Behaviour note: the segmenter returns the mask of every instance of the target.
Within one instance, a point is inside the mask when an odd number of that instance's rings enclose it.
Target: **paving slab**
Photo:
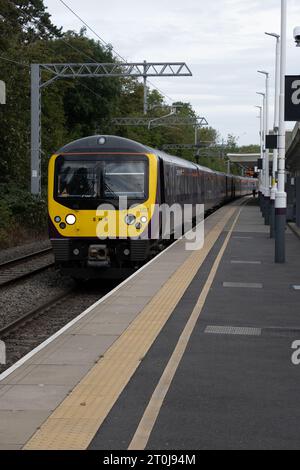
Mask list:
[[[113,343],[117,338],[117,336],[99,336],[101,335],[96,336],[81,334],[76,335],[68,335],[68,338],[64,344],[63,355],[61,350],[57,350],[46,357],[41,359],[36,362],[38,364],[48,364],[59,365],[68,364],[87,365],[95,363]]]
[[[31,436],[38,428],[41,422],[47,418],[49,412],[32,410],[13,411],[7,410],[6,411],[0,410],[0,440],[1,444],[0,449],[5,449],[9,450],[14,449],[19,449]]]
[[[8,451],[13,450],[21,450],[23,446],[23,444],[0,444],[0,450]]]
[[[78,335],[84,334],[82,335],[101,336],[107,336],[105,335],[116,337],[120,336],[128,326],[128,321],[121,322],[120,320],[113,322],[114,321],[107,322],[109,321],[103,322],[90,322],[82,326],[72,333]]]
[[[90,364],[84,365],[78,365],[80,364],[66,366],[65,364],[61,365],[44,364],[40,365],[35,365],[31,364],[25,371],[17,371],[6,378],[3,383],[10,385],[14,385],[22,382],[23,385],[64,385],[70,388],[74,387],[80,380],[89,370],[91,366]]]
[[[24,411],[25,410],[40,410],[53,411],[60,402],[70,391],[70,387],[58,385],[28,385],[18,384],[10,386],[6,393],[1,396],[0,403],[0,410]]]

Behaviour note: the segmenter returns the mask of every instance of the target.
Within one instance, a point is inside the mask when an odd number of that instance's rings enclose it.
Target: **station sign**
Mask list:
[[[6,104],[6,87],[5,82],[0,80],[0,104]]]
[[[300,121],[300,76],[294,75],[290,76],[286,76],[285,79],[285,121]]]

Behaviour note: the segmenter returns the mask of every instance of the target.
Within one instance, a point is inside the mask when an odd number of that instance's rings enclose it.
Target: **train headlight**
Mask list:
[[[136,219],[135,215],[131,214],[127,214],[129,215],[126,215],[124,220],[127,225],[133,225],[135,223]]]
[[[59,216],[55,216],[54,220],[56,223],[60,223],[61,221],[61,217]]]
[[[101,136],[98,140],[98,144],[100,145],[104,145],[106,142],[106,138],[102,136],[102,138]]]
[[[142,223],[146,223],[148,220],[146,216],[142,216],[140,220],[141,220]]]
[[[65,219],[68,225],[74,225],[76,221],[76,219],[75,215],[71,214],[70,214],[68,215],[67,215]]]

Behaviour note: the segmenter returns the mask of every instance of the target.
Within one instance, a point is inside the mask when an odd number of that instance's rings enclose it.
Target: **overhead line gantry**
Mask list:
[[[94,63],[32,64],[31,67],[31,190],[32,194],[41,194],[41,90],[49,85],[58,79],[83,78],[101,78],[142,77],[144,80],[144,112],[147,111],[147,87],[146,82],[148,77],[175,77],[192,76],[190,69],[184,62],[145,62],[125,63]],[[50,73],[50,77],[43,81],[42,71]]]

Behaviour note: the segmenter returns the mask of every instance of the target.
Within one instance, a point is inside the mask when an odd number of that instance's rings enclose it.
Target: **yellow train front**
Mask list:
[[[165,244],[158,227],[157,235],[152,234],[153,228],[151,223],[155,210],[163,204],[171,205],[176,204],[205,204],[205,209],[210,210],[233,198],[251,192],[253,187],[253,180],[217,173],[188,161],[173,157],[130,140],[114,136],[92,136],[75,141],[63,147],[50,159],[48,185],[49,231],[56,263],[62,271],[75,278],[82,279],[97,277],[114,278],[126,276],[161,249]]]

